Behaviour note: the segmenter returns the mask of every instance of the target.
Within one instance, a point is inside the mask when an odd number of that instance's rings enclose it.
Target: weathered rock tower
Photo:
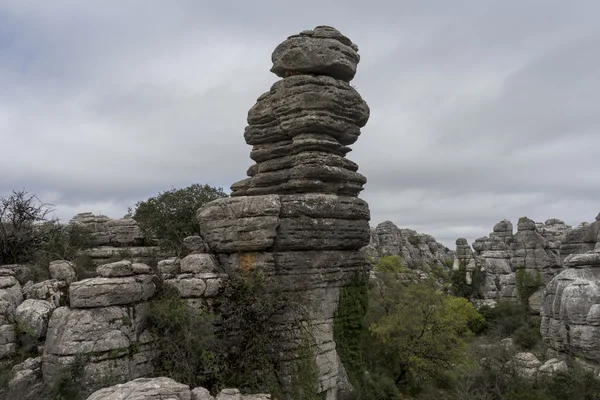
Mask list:
[[[325,393],[327,399],[336,399],[339,375],[342,371],[333,336],[333,319],[341,289],[357,271],[364,271],[367,262],[359,250],[369,243],[369,226],[370,214],[367,203],[357,197],[367,179],[358,172],[358,165],[345,158],[369,117],[369,107],[349,82],[354,77],[359,59],[357,46],[333,27],[319,26],[290,37],[277,47],[272,56],[273,66],[271,71],[282,78],[260,97],[250,110],[244,136],[247,144],[253,146],[250,156],[256,163],[247,170],[248,178],[232,185],[232,197],[217,200],[206,205],[198,213],[203,237],[210,251],[216,255],[222,267],[229,270],[248,271],[257,269],[284,282],[284,290],[303,300],[310,316],[287,314],[284,325],[301,318],[307,319],[316,339],[315,354],[318,368],[319,392]],[[284,362],[293,362],[293,351],[286,351],[290,358]]]

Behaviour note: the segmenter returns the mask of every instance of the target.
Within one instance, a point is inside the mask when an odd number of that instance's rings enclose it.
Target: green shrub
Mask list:
[[[450,278],[451,285],[450,290],[453,295],[470,299],[479,299],[483,297],[483,288],[485,284],[485,271],[481,271],[481,269],[477,267],[471,273],[471,283],[469,284],[466,279],[467,273],[467,264],[465,260],[461,260],[459,263],[459,268],[451,271]]]
[[[195,310],[190,308],[185,301],[179,298],[179,294],[175,289],[163,286],[156,297],[151,301],[148,319],[148,326],[150,331],[156,338],[156,344],[161,353],[155,364],[156,372],[159,376],[166,375],[179,382],[187,384],[193,387],[199,386],[212,387],[220,379],[219,374],[221,367],[218,363],[217,355],[219,351],[215,338],[214,317],[205,310]]]
[[[46,388],[44,397],[42,398],[56,400],[84,400],[89,394],[83,382],[84,368],[86,364],[85,356],[77,355],[71,364],[60,368],[56,374],[53,381]]]
[[[185,254],[186,249],[182,241],[186,237],[200,234],[200,228],[196,216],[198,209],[205,204],[216,199],[229,196],[221,189],[206,185],[194,184],[182,189],[174,189],[159,193],[156,197],[152,197],[145,201],[141,201],[136,204],[134,210],[130,209],[129,212],[147,237],[156,237],[164,251],[181,255]]]
[[[401,256],[396,255],[381,257],[375,265],[375,270],[381,272],[403,273],[404,272],[411,271],[404,268],[403,266]]]

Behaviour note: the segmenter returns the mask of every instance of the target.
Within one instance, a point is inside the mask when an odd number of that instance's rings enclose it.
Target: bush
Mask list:
[[[220,188],[215,188],[207,185],[194,184],[184,189],[173,189],[160,193],[156,197],[152,197],[145,201],[138,202],[135,206],[135,210],[130,209],[129,212],[147,237],[156,237],[159,241],[164,250],[180,255],[184,254],[185,250],[182,240],[186,237],[200,234],[199,224],[196,218],[196,213],[202,205],[219,198],[227,197],[226,193]]]
[[[34,195],[30,194],[26,191],[13,191],[9,197],[0,197],[0,264],[15,264],[31,262],[44,244],[54,232],[58,225],[56,220],[50,217],[53,211],[50,204],[43,203]]]
[[[471,284],[467,283],[467,271],[466,269],[467,265],[464,260],[459,263],[459,269],[453,270],[450,275],[450,279],[451,283],[450,290],[453,295],[470,299],[479,299],[483,297],[482,291],[485,284],[485,271],[481,271],[477,266],[475,270],[471,271]]]
[[[382,288],[383,284],[373,285],[371,289],[367,317],[370,335],[364,352],[369,370],[384,375],[393,380],[396,384],[407,388],[418,382],[434,378],[464,359],[465,340],[473,334],[469,326],[480,328],[484,321],[469,301],[438,292],[431,282],[400,286],[391,281],[384,282],[390,282],[392,286]]]
[[[156,344],[160,350],[161,354],[156,363],[155,373],[160,376],[165,375],[177,381],[194,387],[198,386],[213,387],[219,379],[219,372],[222,367],[218,365],[216,356],[220,351],[216,342],[214,323],[214,316],[206,310],[194,310],[189,307],[184,300],[180,299],[177,291],[173,288],[162,286],[157,295],[151,302],[148,323],[149,330],[157,339]]]

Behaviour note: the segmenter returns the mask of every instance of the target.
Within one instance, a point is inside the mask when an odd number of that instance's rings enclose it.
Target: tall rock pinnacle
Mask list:
[[[247,170],[248,178],[232,185],[232,197],[213,201],[199,210],[198,217],[207,247],[216,255],[222,267],[231,271],[249,271],[258,270],[283,282],[283,290],[301,300],[308,313],[296,313],[290,310],[280,324],[291,325],[300,321],[307,322],[312,331],[318,374],[318,390],[329,400],[337,398],[339,376],[344,372],[333,339],[333,320],[340,291],[355,274],[364,272],[368,263],[359,250],[370,242],[370,213],[367,203],[357,197],[367,179],[359,173],[357,164],[345,158],[369,117],[369,107],[349,82],[354,77],[359,59],[357,46],[333,27],[319,26],[314,29],[291,36],[277,47],[272,56],[273,66],[271,71],[282,78],[260,97],[248,113],[248,123],[244,135],[246,143],[253,146],[250,156],[256,163]],[[287,357],[281,364],[294,363],[293,343],[280,343]],[[285,368],[279,374],[286,375]]]

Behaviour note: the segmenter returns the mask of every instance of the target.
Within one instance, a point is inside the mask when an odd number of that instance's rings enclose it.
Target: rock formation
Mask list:
[[[442,244],[436,241],[432,236],[424,234],[420,234],[413,230],[407,229],[400,229],[390,221],[381,222],[376,228],[371,229],[370,243],[361,250],[375,261],[381,257],[396,255],[400,256],[403,261],[403,265],[412,269],[420,269],[427,272],[436,265],[446,267],[452,262],[454,256],[453,252]]]
[[[466,275],[465,282],[470,285],[473,279],[473,274],[476,270],[480,268],[471,248],[468,244],[468,241],[464,238],[460,238],[456,240],[456,250],[452,268],[455,272],[456,271],[463,269]]]
[[[544,341],[550,348],[548,356],[578,355],[583,363],[600,372],[600,252],[598,232],[600,231],[600,218],[597,217],[595,222],[575,229],[567,234],[566,243],[568,251],[572,252],[575,248],[584,249],[593,249],[584,253],[571,253],[564,260],[565,269],[559,274],[547,285],[543,298],[541,333]]]
[[[95,392],[86,399],[89,400],[161,400],[165,399],[174,400],[215,400],[206,389],[200,387],[190,390],[189,386],[184,384],[179,383],[167,377],[161,377],[157,378],[140,378],[124,383],[101,389]],[[270,400],[271,396],[266,394],[242,395],[238,389],[224,389],[217,395],[216,400]]]
[[[553,242],[548,241],[538,230],[534,221],[526,217],[519,219],[517,232],[514,236],[514,241],[511,247],[513,251],[512,264],[513,271],[524,268],[526,272],[535,276],[540,275],[544,278],[544,283],[548,283],[561,269],[561,264],[559,254],[559,247]]]
[[[324,393],[327,399],[335,399],[340,366],[333,338],[333,318],[340,289],[355,273],[366,269],[367,261],[359,249],[369,244],[369,225],[370,213],[366,202],[356,197],[367,180],[357,170],[359,166],[345,158],[369,117],[369,107],[348,82],[353,78],[359,58],[356,45],[334,28],[319,25],[314,29],[291,36],[276,48],[272,56],[273,72],[282,78],[260,97],[248,113],[248,125],[244,135],[246,143],[253,146],[250,156],[256,163],[247,170],[248,178],[232,185],[231,198],[218,199],[204,206],[198,213],[203,238],[210,252],[216,256],[222,268],[234,272],[258,270],[281,281],[286,292],[298,299],[302,299],[315,340],[318,371],[318,392]],[[288,343],[281,355],[281,365],[294,365],[294,344]],[[291,310],[285,315],[282,330],[290,327],[304,317]],[[286,366],[279,373],[285,381]]]
[[[574,229],[557,218],[548,219],[543,223],[537,223],[526,217],[519,219],[516,233],[513,233],[513,224],[507,220],[503,220],[494,226],[493,231],[489,236],[476,239],[473,245],[474,255],[477,263],[485,273],[485,284],[482,291],[484,299],[493,302],[503,299],[517,299],[516,280],[517,271],[522,269],[534,280],[538,280],[541,284],[540,288],[528,299],[533,313],[540,311],[543,286],[547,283],[563,269],[563,251],[568,254],[569,252],[578,253],[594,248],[595,242],[591,244],[593,234],[588,235],[589,225]]]
[[[79,227],[84,232],[89,234],[92,240],[92,248],[85,250],[84,253],[88,255],[96,266],[107,263],[118,257],[122,259],[126,258],[135,262],[144,263],[149,263],[158,256],[157,242],[153,238],[148,238],[144,235],[134,219],[127,217],[120,219],[111,219],[102,215],[95,215],[89,212],[78,214],[72,218],[69,224]]]
[[[109,378],[132,379],[146,375],[152,371],[151,361],[156,355],[151,343],[151,335],[145,330],[149,299],[154,295],[155,287],[149,265],[121,261],[97,267],[98,277],[74,282],[69,285],[69,306],[63,306],[54,310],[49,321],[45,344],[42,369],[44,381],[48,383],[52,382],[62,366],[69,365],[76,361],[77,356],[85,357],[84,380],[86,387],[91,388],[98,387]]]

